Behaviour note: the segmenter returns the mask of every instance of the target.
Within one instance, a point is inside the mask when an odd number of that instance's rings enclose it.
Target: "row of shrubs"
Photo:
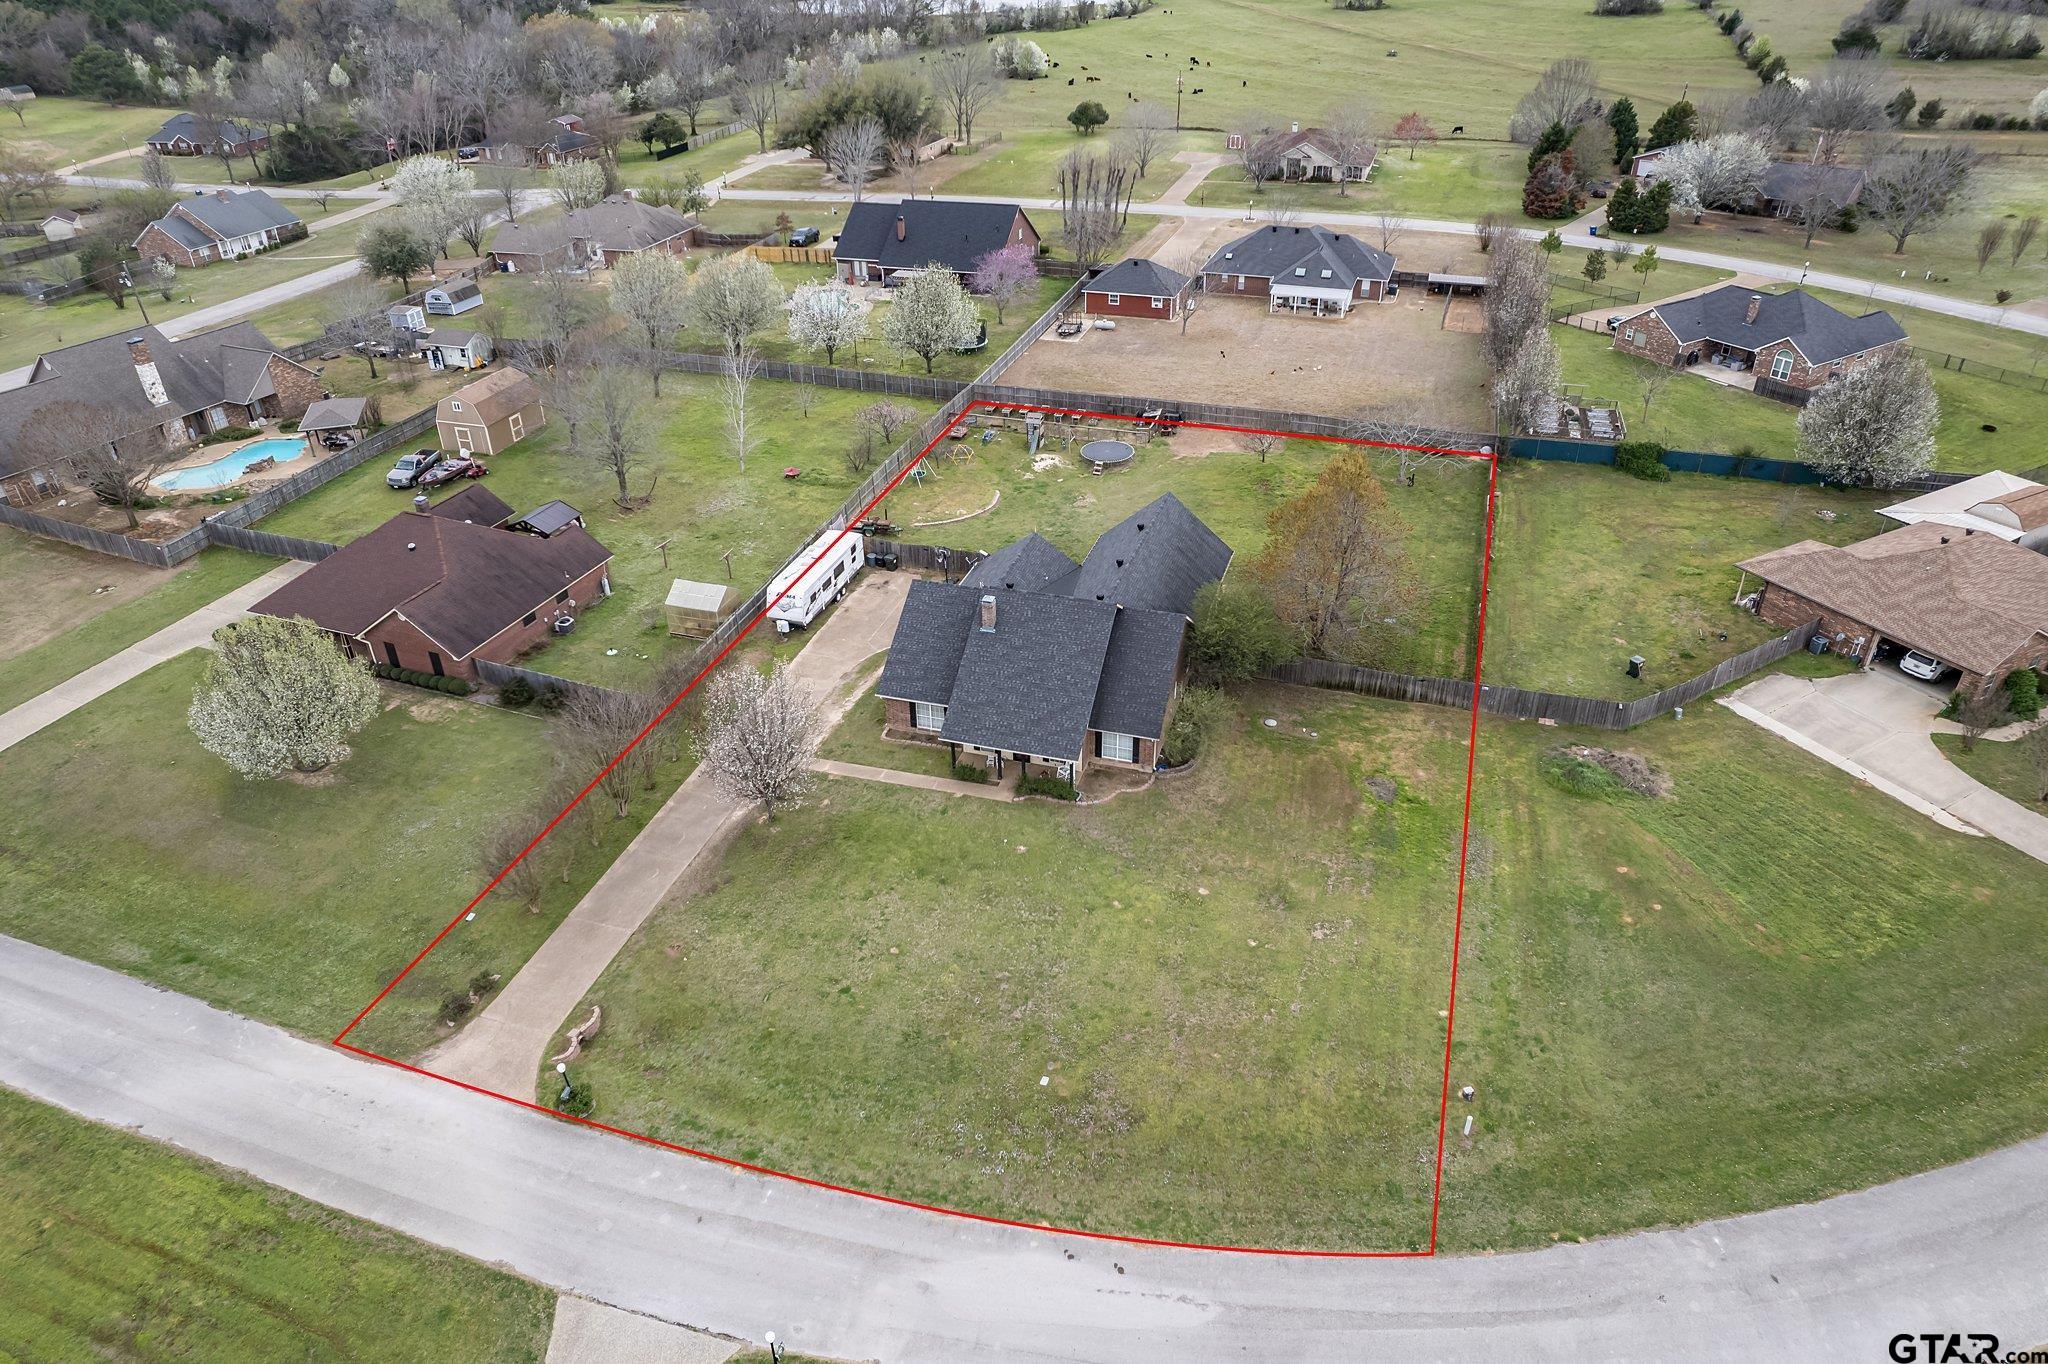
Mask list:
[[[1043,796],[1062,801],[1071,802],[1078,799],[1078,792],[1073,782],[1053,776],[1038,776],[1026,775],[1019,783],[1019,794],[1025,796]]]
[[[957,780],[980,784],[988,784],[992,778],[991,770],[984,764],[970,761],[955,761],[952,766],[952,776]]]
[[[440,676],[412,669],[396,668],[384,663],[375,663],[371,666],[375,675],[383,679],[460,696],[470,695],[475,689],[474,685],[465,679],[454,677]]]
[[[227,442],[253,438],[260,434],[258,429],[247,426],[231,426],[222,428],[203,437],[198,443],[202,446],[210,446]]]
[[[559,710],[565,703],[567,698],[563,690],[555,687],[537,688],[523,677],[516,677],[499,688],[498,697],[500,704],[512,708],[523,708],[529,705],[536,705],[539,709],[551,712]]]
[[[1210,687],[1186,686],[1181,688],[1163,744],[1163,758],[1168,767],[1183,767],[1198,756],[1210,738],[1228,724],[1233,713],[1232,704],[1222,691]]]

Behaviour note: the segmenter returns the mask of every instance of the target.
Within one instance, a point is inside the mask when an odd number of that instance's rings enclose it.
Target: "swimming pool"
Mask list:
[[[167,491],[184,491],[213,489],[232,483],[252,465],[265,459],[271,459],[280,464],[298,459],[306,453],[306,441],[299,437],[260,440],[242,447],[230,454],[207,464],[180,469],[166,474],[155,480],[156,486]]]

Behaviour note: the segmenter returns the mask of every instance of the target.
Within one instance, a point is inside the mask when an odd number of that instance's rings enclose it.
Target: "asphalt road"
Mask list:
[[[616,1306],[757,1341],[772,1328],[800,1352],[901,1362],[1435,1359],[1885,1359],[1885,1341],[1903,1331],[1995,1332],[2009,1348],[2048,1339],[2048,1138],[1858,1195],[1702,1226],[1502,1256],[1368,1261],[1225,1255],[1097,1242],[949,1218],[740,1172],[553,1120],[488,1097],[353,1057],[7,937],[0,940],[0,1083],[105,1122],[130,1127],[362,1217]]]
[[[1655,243],[1661,260],[1690,263],[1841,292],[2048,337],[2048,318],[1854,277]],[[1242,208],[1132,202],[1127,210],[1135,216],[1250,221]],[[721,199],[852,203],[852,194],[827,191],[759,190],[730,187],[721,190]],[[1465,221],[1404,218],[1397,221],[1402,230],[1474,236],[1476,226]],[[1316,212],[1304,211],[1303,220],[1332,226],[1379,229],[1378,215]],[[1044,198],[1008,198],[1001,196],[946,195],[947,198],[986,202],[1014,202],[1029,210],[1058,212],[1058,201]],[[1560,228],[1560,235],[1565,245],[1582,248],[1606,248],[1611,240]],[[866,195],[867,200],[899,202],[901,195]],[[1542,234],[1523,228],[1523,235],[1536,237]]]

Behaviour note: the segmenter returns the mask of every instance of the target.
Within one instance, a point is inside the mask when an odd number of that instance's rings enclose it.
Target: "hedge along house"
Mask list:
[[[1186,303],[1190,278],[1146,258],[1130,258],[1118,263],[1088,283],[1083,292],[1083,311],[1088,314],[1113,317],[1178,320]]]
[[[145,260],[164,257],[180,268],[194,268],[218,261],[237,260],[309,234],[301,219],[260,188],[238,192],[222,188],[175,204],[167,214],[147,225],[131,246]]]
[[[477,680],[477,660],[507,663],[549,638],[555,621],[609,595],[609,552],[578,524],[545,536],[520,533],[501,524],[512,517],[508,506],[485,489],[472,487],[423,510],[406,511],[335,552],[251,608],[254,613],[307,620],[329,633],[349,655],[398,669]]]
[[[1156,766],[1184,663],[1186,633],[1196,591],[1224,575],[1232,550],[1171,494],[1164,494],[1105,533],[1080,565],[1034,532],[981,561],[957,584],[922,580],[912,583],[878,687],[889,732],[947,745],[956,762],[978,762],[999,778],[1011,764],[1027,774],[1073,779],[1090,766],[1147,772]]]
[[[884,282],[897,275],[937,265],[951,271],[966,285],[984,256],[1014,244],[1027,244],[1035,256],[1040,248],[1040,234],[1017,204],[937,199],[911,199],[896,203],[868,200],[852,205],[834,245],[833,259],[842,279],[851,284]]]
[[[324,394],[319,378],[307,367],[285,357],[252,323],[242,322],[172,341],[153,326],[81,343],[39,356],[24,385],[0,392],[0,497],[19,506],[57,496],[70,484],[62,468],[66,456],[80,452],[62,448],[77,427],[76,414],[86,409],[111,419],[108,425],[93,421],[95,430],[120,429],[113,443],[117,452],[129,451],[151,433],[173,447],[184,446],[225,428],[300,418]]]
[[[1966,695],[1999,682],[2016,667],[2048,668],[2048,557],[1995,535],[1926,520],[1845,547],[1804,540],[1739,563],[1745,590],[1751,575],[1763,580],[1753,605],[1760,616],[1786,629],[1818,618],[1832,649],[1868,667],[1890,652],[1909,647],[1959,670],[1958,690]]]
[[[1758,294],[1735,284],[1697,295],[1667,301],[1623,318],[1616,325],[1612,349],[1670,367],[1694,369],[1717,382],[1802,405],[1829,379],[1894,352],[1905,344],[1906,332],[1888,313],[1877,311],[1855,318],[1797,289],[1780,294]]]
[[[1203,268],[1204,294],[1267,298],[1269,312],[1297,312],[1320,317],[1347,315],[1356,302],[1381,300],[1389,293],[1395,266],[1394,256],[1367,246],[1353,237],[1316,226],[1267,225],[1233,241],[1214,254]]]
[[[496,455],[546,424],[546,414],[537,385],[529,375],[508,367],[485,376],[440,399],[436,413],[437,440],[441,448],[475,454]]]

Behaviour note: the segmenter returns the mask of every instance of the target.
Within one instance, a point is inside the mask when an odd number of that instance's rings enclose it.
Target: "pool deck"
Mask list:
[[[161,471],[152,482],[152,487],[167,493],[205,493],[236,485],[249,476],[246,467],[215,482],[202,485],[180,485],[165,481],[220,465],[227,465],[250,448],[270,444],[292,443],[298,447],[299,453],[286,460],[276,460],[278,464],[296,464],[314,453],[311,440],[299,434],[283,434],[272,431],[260,434],[227,448],[195,446],[192,459]]]

